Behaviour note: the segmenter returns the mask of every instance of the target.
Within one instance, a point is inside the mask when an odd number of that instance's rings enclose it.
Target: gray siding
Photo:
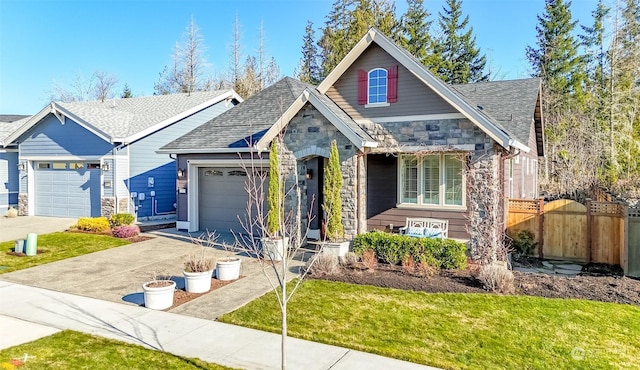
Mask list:
[[[102,171],[102,181],[104,185],[107,182],[111,182],[111,187],[103,186],[103,196],[108,197],[114,197],[114,161],[111,159],[106,159],[102,162],[110,167],[109,171]]]
[[[344,111],[355,119],[366,118],[433,114],[458,113],[455,109],[426,86],[407,69],[399,63],[376,44],[372,44],[348,69],[327,92],[328,96],[338,104]],[[388,68],[398,64],[398,101],[385,107],[366,108],[358,103],[358,69],[368,71],[374,68]]]
[[[0,214],[3,214],[7,210],[9,206],[16,206],[18,202],[19,181],[18,176],[19,175],[17,166],[18,160],[18,152],[0,152]]]
[[[56,117],[50,114],[32,128],[18,139],[21,157],[34,156],[46,156],[55,159],[56,156],[102,156],[109,153],[112,148],[112,144],[100,138],[75,122],[68,118],[65,119],[65,123],[63,126]]]
[[[139,203],[138,216],[150,216],[155,212],[161,213],[175,211],[174,204],[176,200],[176,166],[173,159],[167,154],[157,154],[155,150],[185,134],[234,106],[230,104],[226,107],[223,101],[184,119],[133,143],[129,147],[129,161],[130,171],[128,179],[122,179],[129,185],[129,191],[134,191],[138,193],[145,193],[146,200]],[[154,212],[150,192],[155,191],[155,197],[153,201],[157,201],[157,206]],[[150,188],[148,180],[152,176],[155,184]]]

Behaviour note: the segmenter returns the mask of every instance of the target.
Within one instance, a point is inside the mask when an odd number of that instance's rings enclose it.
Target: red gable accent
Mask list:
[[[389,68],[388,73],[388,82],[387,103],[393,103],[397,102],[397,95],[398,73],[398,66],[396,65]]]
[[[358,70],[358,104],[361,105],[365,105],[367,102],[367,72],[363,70]]]

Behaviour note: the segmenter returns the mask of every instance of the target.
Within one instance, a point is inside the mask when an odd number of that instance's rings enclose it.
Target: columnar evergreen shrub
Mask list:
[[[282,204],[281,200],[282,194],[282,184],[280,180],[280,167],[278,153],[277,141],[273,140],[271,144],[269,158],[269,176],[267,200],[268,207],[267,222],[267,231],[270,237],[276,236],[280,229],[280,224],[282,220]]]
[[[324,200],[322,208],[327,215],[326,230],[326,238],[331,241],[337,241],[344,238],[344,230],[342,222],[342,204],[341,191],[343,184],[343,180],[340,165],[339,155],[335,139],[331,144],[329,161],[324,173]]]
[[[356,236],[353,242],[353,251],[360,254],[369,249],[373,250],[378,259],[388,264],[397,265],[404,259],[410,257],[418,264],[429,265],[439,269],[456,269],[466,267],[466,248],[465,244],[449,239],[427,238],[416,238],[404,235],[396,234],[391,234],[378,231],[374,231]]]

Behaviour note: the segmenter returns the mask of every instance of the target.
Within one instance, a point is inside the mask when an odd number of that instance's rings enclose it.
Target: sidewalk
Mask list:
[[[11,346],[36,338],[22,338],[23,332],[45,336],[59,330],[69,329],[144,346],[152,349],[165,351],[181,356],[196,357],[206,361],[237,368],[256,369],[280,369],[280,335],[167,312],[155,311],[136,306],[111,302],[7,282],[0,280],[0,330],[3,334],[2,346]],[[370,369],[374,368],[405,369],[434,369],[429,367],[338,347],[293,338],[289,338],[287,352],[289,369]]]

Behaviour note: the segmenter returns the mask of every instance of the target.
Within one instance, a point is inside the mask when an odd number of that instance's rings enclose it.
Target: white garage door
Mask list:
[[[210,231],[227,232],[231,230],[235,232],[244,233],[244,230],[237,217],[244,218],[248,197],[244,187],[247,176],[245,171],[240,168],[199,168],[198,179],[199,197],[198,195],[199,211],[199,229],[202,231],[206,229]]]
[[[81,162],[37,162],[35,166],[35,214],[41,216],[76,217],[100,216],[100,174],[99,165]]]

